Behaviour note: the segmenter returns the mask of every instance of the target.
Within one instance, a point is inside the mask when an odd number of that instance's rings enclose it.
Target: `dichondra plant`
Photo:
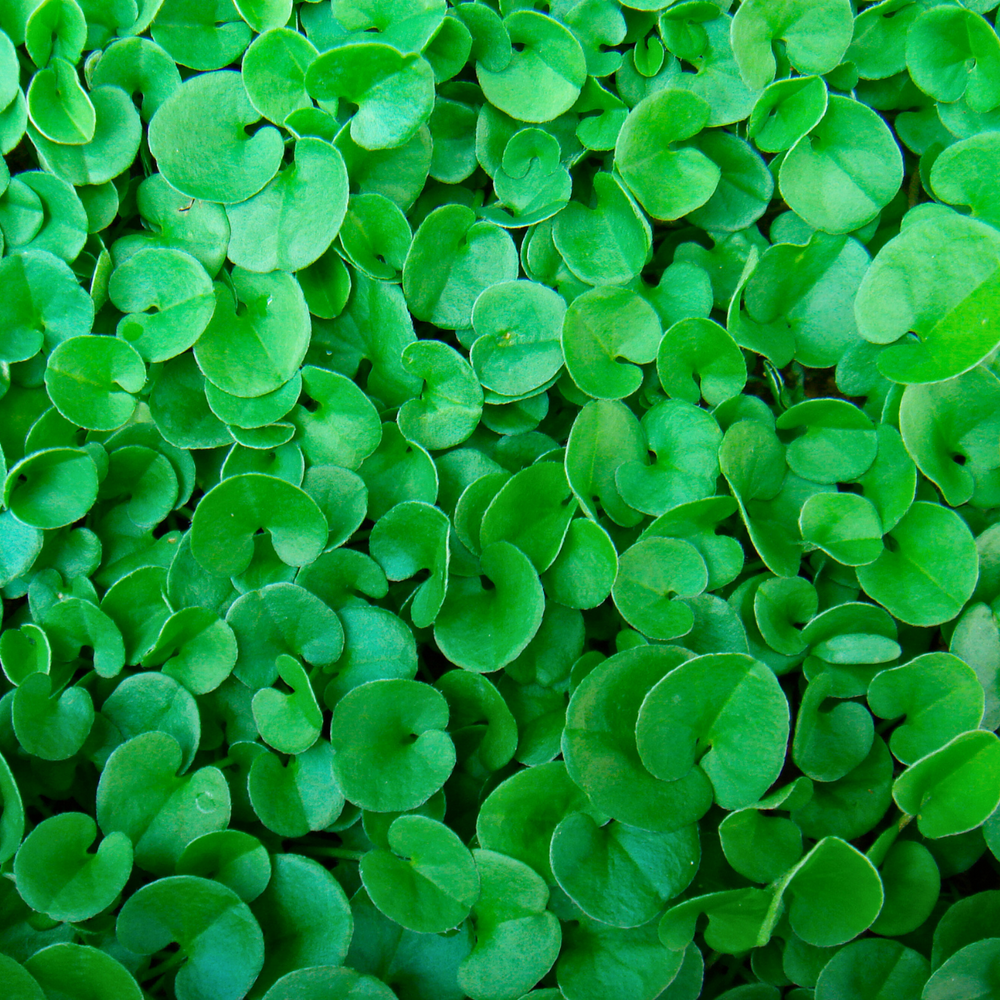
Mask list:
[[[0,0],[0,998],[19,1000],[961,1000],[1000,996],[1000,360],[1000,44],[990,0]]]

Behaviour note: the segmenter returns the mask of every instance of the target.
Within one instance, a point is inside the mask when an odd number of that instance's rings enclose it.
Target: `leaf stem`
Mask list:
[[[337,858],[347,860],[359,861],[369,852],[359,851],[355,851],[343,848],[303,845],[299,849],[307,852],[311,855],[317,856]]]
[[[166,959],[156,965],[152,965],[143,977],[141,982],[145,983],[157,978],[160,978],[174,968],[180,965],[187,957],[186,953],[182,951],[178,951]]]

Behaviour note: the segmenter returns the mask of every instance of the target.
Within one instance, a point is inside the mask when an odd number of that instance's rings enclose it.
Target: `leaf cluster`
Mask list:
[[[1000,996],[1000,738],[1000,47],[991,0],[7,0],[0,4],[0,997],[16,1000],[917,1000]]]

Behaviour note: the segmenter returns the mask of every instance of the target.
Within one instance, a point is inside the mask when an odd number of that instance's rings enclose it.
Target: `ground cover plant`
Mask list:
[[[0,995],[7,1000],[674,1000],[959,1000],[1000,996],[1000,681],[1000,48],[992,0],[627,0],[4,0],[0,8]]]

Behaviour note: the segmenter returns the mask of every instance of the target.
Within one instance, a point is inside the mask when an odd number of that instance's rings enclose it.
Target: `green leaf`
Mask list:
[[[113,272],[109,284],[109,296],[114,305],[126,315],[118,322],[117,335],[132,345],[147,362],[160,362],[176,356],[192,346],[205,330],[215,309],[215,300],[210,279],[202,265],[192,256],[179,250],[151,247],[137,252]]]
[[[161,875],[171,871],[187,844],[197,836],[224,828],[228,825],[231,801],[228,787],[220,771],[211,765],[186,775],[177,775],[181,764],[181,748],[174,738],[163,732],[150,731],[125,742],[110,755],[102,773],[97,792],[97,821],[106,837],[120,831],[131,840],[135,850],[135,864],[147,871]]]
[[[312,562],[322,550],[328,535],[327,521],[313,500],[300,489],[281,479],[256,472],[228,477],[212,489],[198,506],[191,530],[192,554],[201,566],[214,575],[226,576],[242,572],[249,566],[253,555],[253,536],[261,528],[270,533],[275,552],[287,565],[298,566]]]
[[[509,61],[494,70],[483,61],[477,62],[476,70],[477,78],[486,98],[494,107],[518,120],[535,123],[548,122],[570,109],[577,99],[587,76],[584,53],[575,35],[558,21],[530,9],[514,11],[504,19],[503,26],[514,48]]]
[[[914,19],[906,38],[906,64],[916,85],[936,100],[951,103],[964,96],[970,108],[980,112],[990,111],[1000,103],[1000,42],[990,24],[981,16],[970,10],[926,9]]]
[[[740,808],[757,800],[777,778],[783,763],[789,728],[789,711],[785,697],[771,670],[749,656],[737,654],[709,654],[683,663],[651,688],[642,703],[636,726],[637,748],[645,766],[663,781],[677,781],[696,768],[711,781],[717,801],[725,808]],[[739,721],[751,714],[757,721],[752,731],[745,730]]]
[[[618,558],[614,545],[605,529],[589,518],[581,517],[570,521],[557,557],[541,577],[544,590],[549,597],[568,607],[586,609],[598,607],[609,595],[618,571]]]
[[[177,67],[166,51],[153,41],[141,36],[133,36],[119,39],[115,45],[104,50],[88,77],[93,86],[108,84],[119,86],[132,96],[141,95],[140,115],[143,121],[148,122],[163,102],[180,86],[181,78]]]
[[[998,987],[996,964],[1000,949],[997,939],[988,938],[969,945],[957,952],[935,971],[926,984],[921,996],[927,1000],[958,1000],[958,995],[987,996]],[[973,990],[977,993],[968,994],[967,990]]]
[[[567,928],[565,948],[560,956],[556,974],[563,996],[570,1000],[595,1000],[599,997],[622,999],[634,997],[650,998],[661,995],[661,990],[674,980],[685,957],[686,952],[669,950],[659,939],[655,926],[651,923],[639,928],[624,929],[610,928],[595,921],[583,919]]]
[[[715,950],[732,954],[748,951],[769,938],[769,931],[765,926],[772,901],[772,892],[753,888],[740,888],[695,896],[670,908],[659,922],[658,935],[662,943],[674,952],[681,953],[692,943],[698,918],[703,914],[709,919],[704,932],[706,945]]]
[[[242,67],[242,79],[250,102],[266,118],[278,126],[283,125],[288,116],[300,109],[313,107],[305,83],[307,69],[317,55],[316,47],[303,35],[280,24],[258,34],[243,54]]]
[[[406,345],[401,356],[405,370],[424,381],[420,397],[403,403],[397,416],[397,423],[404,436],[428,449],[442,449],[456,446],[468,438],[475,429],[482,414],[483,392],[468,362],[453,349],[438,341],[420,341]]]
[[[353,930],[353,921],[346,893],[331,873],[315,860],[287,852],[275,858],[272,875],[266,889],[253,903],[252,911],[264,934],[265,965],[254,985],[255,993],[260,991],[289,972],[304,967],[334,965],[344,962]],[[303,919],[301,901],[309,899],[310,909],[307,919]]]
[[[878,370],[893,381],[908,383],[940,382],[970,370],[1000,343],[1000,330],[994,329],[992,304],[1000,278],[1000,236],[989,226],[949,212],[938,219],[912,224],[880,250],[859,289],[855,308],[859,332],[868,342],[892,345],[878,355]],[[934,258],[933,280],[926,280],[926,260]],[[912,331],[917,339],[904,339]]]
[[[44,760],[57,761],[69,759],[79,752],[91,730],[95,716],[91,695],[85,688],[74,686],[62,690],[55,688],[48,674],[34,673],[26,677],[17,688],[13,698],[12,715],[14,732],[21,746],[29,753]]]
[[[646,262],[651,249],[651,236],[648,224],[615,176],[601,171],[593,179],[595,205],[591,207],[572,200],[555,218],[552,235],[555,246],[572,272],[583,281],[593,285],[605,285],[628,281],[638,275]]]
[[[930,972],[929,964],[923,955],[896,942],[876,939],[865,939],[853,943],[840,950],[822,970],[816,988],[816,1000],[832,1000],[836,996],[849,995],[872,1000],[893,995],[917,995],[926,981]]]
[[[681,636],[690,631],[694,621],[692,612],[682,599],[696,596],[704,591],[708,581],[707,568],[701,556],[688,541],[655,537],[640,541],[622,553],[612,593],[615,603],[623,618],[637,629],[652,638],[667,640]]]
[[[343,99],[359,107],[350,122],[350,136],[362,149],[379,150],[404,146],[429,118],[433,107],[434,89],[433,71],[429,63],[417,53],[404,53],[388,44],[366,41],[358,44],[348,43],[323,53],[313,60],[306,72],[305,82],[308,93],[317,100],[327,101]]]
[[[111,1000],[140,1000],[142,993],[131,973],[114,957],[94,947],[65,942],[60,942],[41,949],[26,959],[24,968],[41,987],[46,997],[61,996],[79,997],[83,1000],[105,996]]]
[[[511,238],[504,230],[490,222],[478,221],[472,210],[459,203],[439,207],[427,216],[416,231],[403,267],[403,289],[408,307],[415,317],[449,329],[458,329],[470,326],[474,303],[480,294],[493,285],[514,280],[517,276],[517,255]]]
[[[536,282],[516,281],[493,284],[482,292],[473,304],[472,321],[477,337],[470,350],[470,362],[483,387],[497,393],[514,396],[530,392],[543,386],[561,370],[563,363],[561,336],[565,304],[555,292]]]
[[[19,893],[32,908],[56,920],[77,922],[89,919],[112,904],[124,887],[132,869],[132,843],[124,833],[112,833],[102,841],[95,854],[87,852],[97,837],[97,828],[92,818],[84,813],[68,812],[51,817],[37,826],[23,843],[16,856],[14,870]]]
[[[323,830],[334,822],[344,807],[344,794],[339,787],[333,766],[333,752],[329,743],[320,741],[303,753],[290,758],[286,765],[275,755],[265,751],[257,753],[249,767],[247,791],[253,812],[268,829],[282,837],[302,837],[313,831]]]
[[[355,470],[378,448],[382,432],[377,411],[367,396],[346,376],[307,364],[301,371],[301,389],[306,401],[293,410],[290,417],[298,432],[297,439],[311,466],[328,464]]]
[[[566,766],[557,760],[516,772],[491,792],[479,812],[476,829],[477,839],[485,849],[498,852],[528,865],[551,885],[557,884],[551,864],[550,846],[555,829],[565,817],[578,811],[594,812],[587,799],[568,774]]]
[[[233,890],[245,902],[250,903],[263,892],[271,878],[272,866],[268,852],[255,837],[237,830],[224,830],[206,834],[188,843],[178,862],[177,873],[213,879]]]
[[[376,850],[365,855],[360,866],[361,879],[373,902],[391,919],[412,930],[423,933],[440,933],[455,927],[465,919],[479,895],[479,875],[471,854],[454,833],[441,823],[423,816],[403,816],[394,820],[388,834],[390,850]]]
[[[890,738],[890,749],[900,762],[909,764],[939,749],[953,738],[978,727],[983,717],[984,693],[972,667],[949,653],[938,652],[924,654],[901,666],[882,671],[873,679],[868,691],[868,700],[873,712],[883,719],[905,719],[893,732]]]
[[[620,288],[597,288],[586,292],[571,303],[566,313],[562,333],[562,343],[567,369],[577,386],[588,395],[603,399],[620,399],[632,394],[641,385],[642,371],[629,363],[646,364],[655,359],[661,333],[659,322],[653,309],[636,294]]]
[[[6,291],[6,309],[0,321],[0,358],[5,362],[26,361],[35,356],[44,345],[53,347],[65,340],[91,332],[94,316],[94,303],[79,285],[70,268],[49,251],[28,249],[5,257],[0,262],[0,275]]]
[[[985,133],[957,142],[947,148],[935,159],[930,176],[930,183],[935,195],[942,201],[956,207],[970,206],[972,217],[996,227],[1000,219],[995,210],[993,165],[999,152],[996,135]]]
[[[402,269],[412,240],[411,226],[400,208],[386,196],[375,192],[352,195],[340,233],[340,241],[348,260],[370,277],[397,280]]]
[[[978,575],[978,559],[971,533],[958,515],[944,507],[921,501],[913,504],[907,513],[883,540],[885,550],[874,563],[858,568],[858,579],[867,594],[905,623],[922,625],[939,624],[956,617],[972,594]]]
[[[853,240],[816,231],[803,246],[778,242],[764,251],[743,289],[743,309],[735,299],[729,311],[730,332],[741,346],[763,354],[776,364],[783,367],[791,357],[810,367],[825,367],[838,363],[858,340],[853,304],[858,288],[868,268],[869,258],[864,248]]]
[[[703,770],[691,768],[678,780],[660,780],[647,770],[636,743],[636,723],[647,691],[691,656],[679,647],[639,646],[607,658],[582,679],[571,697],[562,744],[568,773],[596,806],[625,824],[654,832],[673,832],[698,820],[711,806],[712,787]]]
[[[348,692],[337,704],[331,724],[331,742],[335,751],[334,766],[337,779],[349,801],[372,811],[403,811],[417,807],[442,786],[454,767],[456,759],[454,745],[444,729],[448,720],[448,704],[438,691],[410,680],[390,679],[370,681]]]
[[[339,658],[344,646],[343,629],[337,616],[323,601],[301,586],[285,581],[278,581],[244,594],[230,605],[226,619],[234,634],[239,652],[234,673],[251,690],[267,687],[277,681],[280,671],[277,658],[284,655],[300,658],[315,666],[327,667]],[[295,702],[297,709],[289,708],[304,728],[299,730],[299,740],[315,728],[315,715],[306,705],[310,696],[303,686],[305,682],[294,666],[284,662],[283,668],[302,690],[302,697]],[[277,708],[271,696],[264,696]]]
[[[796,142],[782,161],[779,174],[780,190],[790,208],[816,229],[835,234],[852,232],[876,218],[892,199],[902,182],[903,167],[901,154],[888,127],[878,114],[859,102],[834,94],[820,123]]]
[[[219,281],[215,287],[216,306],[211,321],[195,345],[194,356],[205,377],[219,389],[241,398],[262,396],[278,389],[294,376],[305,357],[309,342],[309,322],[308,311],[300,288],[292,277],[279,271],[268,274],[256,274],[238,267],[233,271],[231,288]]]
[[[528,644],[540,625],[544,606],[544,597],[537,573],[528,556],[508,541],[496,541],[483,551],[480,561],[482,574],[490,583],[490,588],[483,587],[481,576],[451,577],[445,599],[434,625],[435,640],[444,655],[457,666],[483,673],[496,670],[513,660]]]
[[[746,362],[733,339],[723,327],[713,321],[700,317],[691,317],[677,322],[667,329],[660,342],[657,355],[657,373],[664,391],[670,396],[696,405],[702,398],[711,405],[717,405],[739,394],[746,382]]]
[[[73,0],[48,0],[35,6],[28,16],[25,25],[25,45],[36,66],[43,67],[54,57],[60,57],[72,64],[79,60],[87,37],[87,25],[84,13]]]
[[[941,875],[934,857],[926,847],[918,842],[905,840],[892,845],[879,869],[886,897],[878,918],[872,926],[874,933],[898,935],[906,934],[922,925],[934,908],[939,896],[941,885]]]
[[[687,91],[663,90],[644,98],[630,113],[619,133],[615,149],[615,163],[624,180],[643,208],[654,218],[664,220],[676,219],[704,205],[714,193],[719,183],[721,171],[703,152],[690,147],[676,147],[677,143],[695,136],[707,123],[710,108],[703,99]]]
[[[749,86],[758,88],[766,86],[776,75],[776,62],[772,47],[775,42],[783,43],[783,55],[800,74],[826,74],[838,66],[852,39],[853,15],[849,3],[844,0],[822,0],[818,4],[805,0],[750,0],[739,8],[732,24],[733,49],[743,77]]]
[[[526,555],[540,574],[548,569],[559,555],[577,507],[577,502],[567,482],[563,466],[552,462],[539,462],[517,473],[502,486],[485,511],[480,531],[480,542],[483,549],[497,542],[509,542]]]
[[[37,451],[12,467],[7,476],[3,492],[3,502],[20,522],[41,529],[53,529],[66,526],[83,517],[96,501],[98,490],[98,471],[89,453],[83,449],[69,448],[51,448]]]
[[[11,957],[4,955],[0,958],[0,982],[8,995],[17,1000],[45,1000],[45,994],[35,978]]]
[[[115,726],[124,741],[147,732],[159,731],[174,737],[182,751],[181,770],[188,770],[200,743],[201,725],[195,700],[178,682],[164,675],[153,672],[130,676],[122,680],[102,705],[101,714]]]
[[[995,412],[995,403],[1000,397],[1000,382],[984,368],[976,368],[943,383],[906,386],[900,406],[900,428],[906,448],[922,472],[938,486],[948,505],[955,507],[971,501],[978,506],[991,504],[993,491],[1000,482],[993,456],[988,446]]]
[[[719,827],[720,842],[727,861],[738,873],[755,882],[766,883],[774,881],[799,860],[802,854],[802,835],[797,825],[788,818],[765,816],[762,807],[750,807],[727,814]]]
[[[139,353],[123,340],[95,335],[74,336],[60,343],[49,357],[44,376],[46,388],[53,403],[63,416],[79,426],[98,431],[114,430],[126,423],[132,415],[137,405],[136,397],[146,384],[146,368]]]
[[[232,231],[227,256],[237,266],[254,272],[295,271],[307,267],[321,257],[338,233],[347,210],[348,192],[347,170],[342,157],[335,147],[318,139],[304,138],[295,143],[294,164],[281,171],[262,189],[246,201],[226,208]],[[262,231],[270,235],[265,239],[260,238]]]
[[[96,114],[93,104],[82,87],[73,65],[64,58],[55,58],[48,66],[35,74],[27,93],[28,113],[32,123],[47,140],[64,145],[82,145],[94,139],[96,124]]]
[[[818,782],[832,782],[844,777],[862,763],[870,752],[874,737],[874,727],[871,715],[863,706],[851,701],[841,701],[831,706],[828,701],[835,683],[829,673],[820,673],[807,687],[800,703],[792,748],[793,759],[804,774]]]
[[[180,192],[192,198],[234,204],[250,198],[263,188],[280,169],[283,147],[280,135],[273,127],[262,127],[251,136],[245,129],[259,120],[260,114],[251,103],[239,73],[230,71],[197,75],[186,81],[158,109],[149,126],[150,149],[165,179]],[[200,136],[202,145],[198,155],[194,155],[184,138],[194,131]]]
[[[188,875],[162,878],[144,886],[131,896],[118,914],[117,935],[124,947],[137,954],[152,954],[173,943],[177,944],[184,959],[173,983],[178,1000],[198,1000],[212,996],[224,1000],[236,1000],[245,995],[259,974],[264,962],[264,942],[260,927],[248,907],[233,891],[220,883]]]
[[[355,1000],[393,1000],[395,994],[383,983],[374,977],[360,974],[349,968],[330,966],[315,966],[289,972],[274,983],[264,996],[264,1000]]]
[[[761,151],[773,153],[788,150],[800,139],[814,129],[822,119],[828,107],[828,92],[823,80],[817,75],[778,80],[768,85],[756,102],[748,120],[747,133]]]
[[[542,879],[525,864],[492,851],[476,850],[473,855],[479,872],[481,887],[480,898],[471,911],[476,943],[471,952],[458,966],[458,985],[474,1000],[514,1000],[532,988],[552,967],[559,952],[562,937],[559,920],[546,907],[550,893]]]
[[[877,916],[882,906],[884,895],[878,872],[867,858],[845,841],[835,837],[825,837],[792,869],[778,882],[775,903],[784,900],[791,929],[806,943],[819,947],[829,947],[849,941],[868,928]]]
[[[931,839],[962,833],[980,826],[1000,803],[1000,794],[994,794],[997,787],[995,775],[1000,767],[1000,742],[992,732],[975,730],[958,735],[940,748],[915,762],[897,778],[893,786],[893,798],[904,812],[917,818],[917,825],[923,835]]]
[[[154,644],[142,655],[142,666],[159,666],[163,674],[176,680],[196,695],[204,694],[218,687],[231,673],[237,658],[237,644],[231,627],[208,608],[189,607],[176,612],[163,623]]]
[[[316,742],[322,727],[322,715],[308,677],[302,665],[293,657],[282,655],[276,661],[278,675],[292,690],[291,694],[285,694],[271,687],[259,689],[254,696],[252,704],[255,721],[263,739],[280,752],[288,754],[302,753]]]
[[[639,422],[631,411],[619,400],[598,400],[586,403],[576,416],[567,442],[565,463],[568,482],[588,516],[597,520],[598,504],[614,522],[623,526],[634,526],[642,520],[642,515],[623,500],[615,481],[616,468],[630,461],[643,462],[647,454],[646,444]]]
[[[716,421],[703,410],[681,400],[664,400],[645,413],[642,422],[649,449],[655,460],[649,467],[636,462],[625,463],[616,470],[616,483],[624,500],[633,507],[646,513],[657,515],[682,504],[697,501],[713,495],[719,472],[717,455],[722,436]]]
[[[658,833],[639,830],[613,820],[602,827],[584,812],[568,814],[557,826],[552,839],[551,852],[553,870],[562,889],[593,919],[618,927],[638,927],[649,922],[661,909],[664,903],[684,890],[695,876],[700,858],[700,849],[695,826],[686,827],[672,833]]]

